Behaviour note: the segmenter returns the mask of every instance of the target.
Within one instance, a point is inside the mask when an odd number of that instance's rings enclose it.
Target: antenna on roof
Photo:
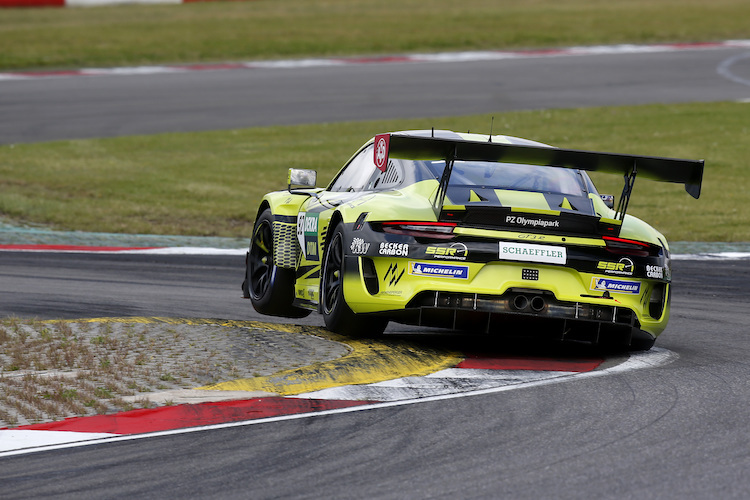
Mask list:
[[[491,119],[491,126],[489,136],[489,140],[488,142],[492,143],[492,133],[494,125],[494,116],[492,116]]]

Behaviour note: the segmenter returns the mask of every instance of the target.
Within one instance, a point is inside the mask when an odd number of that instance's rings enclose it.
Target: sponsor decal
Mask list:
[[[362,255],[366,254],[370,247],[370,243],[359,237],[352,238],[352,241],[350,247],[350,251],[355,255]]]
[[[460,279],[468,279],[469,273],[469,266],[462,266],[443,264],[435,264],[416,262],[409,262],[409,274],[415,276],[436,277]]]
[[[610,278],[593,277],[590,289],[596,291],[608,291],[613,293],[628,294],[636,295],[640,294],[641,283],[637,281],[616,279]]]
[[[607,274],[612,274],[628,276],[632,276],[634,271],[634,263],[628,258],[622,258],[619,262],[615,263],[616,262],[599,261],[596,269]]]
[[[658,266],[646,265],[646,274],[648,278],[660,279],[664,279],[664,267]]]
[[[546,239],[545,236],[541,235],[531,234],[527,234],[523,233],[525,234],[519,234],[517,235],[518,239],[531,240],[542,240]]]
[[[566,248],[558,246],[542,245],[519,243],[499,242],[499,259],[529,262],[534,262],[558,264],[565,264],[567,260]]]
[[[560,228],[560,220],[548,220],[536,218],[537,219],[530,219],[520,216],[507,215],[505,221],[508,224],[517,225],[525,227],[544,228]]]
[[[468,249],[465,244],[457,242],[452,244],[449,246],[428,246],[425,251],[426,256],[432,257],[436,259],[451,260],[458,260],[465,261],[468,255]]]
[[[383,172],[385,172],[387,168],[390,134],[378,134],[374,140],[374,163],[377,168]]]
[[[311,260],[319,260],[318,253],[318,223],[319,213],[314,213],[299,212],[297,218],[297,235],[301,250],[306,259]]]
[[[400,269],[397,263],[392,263],[389,267],[383,278],[384,283],[388,286],[395,286],[399,282],[405,271],[405,269]]]
[[[394,256],[400,257],[404,257],[408,256],[409,250],[409,245],[405,243],[385,242],[381,242],[379,248],[379,255]]]

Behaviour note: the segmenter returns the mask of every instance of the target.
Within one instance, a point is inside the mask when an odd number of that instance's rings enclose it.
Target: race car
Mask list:
[[[318,310],[329,330],[348,335],[376,335],[382,333],[389,321],[464,331],[575,342],[633,350],[649,349],[668,323],[671,291],[670,253],[666,238],[652,226],[626,213],[636,177],[683,184],[687,192],[696,199],[700,196],[704,161],[562,149],[518,137],[425,130],[378,134],[354,154],[326,188],[316,187],[316,171],[290,169],[287,189],[266,194],[260,203],[247,256],[243,294],[260,314],[298,318]],[[600,195],[589,176],[588,170],[623,175],[625,184],[616,208],[613,195]]]

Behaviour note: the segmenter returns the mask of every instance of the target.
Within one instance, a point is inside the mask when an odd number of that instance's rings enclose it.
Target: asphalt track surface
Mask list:
[[[666,366],[513,391],[426,403],[85,447],[0,459],[3,497],[189,497],[474,498],[746,498],[750,487],[750,429],[747,422],[750,395],[746,309],[750,276],[748,261],[679,261],[674,261],[674,289],[671,325],[657,343],[680,357]],[[231,319],[260,319],[240,297],[241,258],[95,255],[2,252],[0,256],[0,314],[69,318],[113,315],[216,317]],[[742,51],[724,50],[677,54],[629,56],[595,67],[582,60],[511,61],[509,74],[527,67],[525,81],[540,87],[499,94],[498,100],[475,104],[482,111],[521,93],[542,107],[670,101],[741,99],[750,95],[750,86],[724,77],[716,69],[731,57],[742,57]],[[41,119],[51,98],[35,107],[38,121],[29,128],[12,127],[23,141],[58,139],[66,129],[77,138],[101,110],[81,106],[69,130],[57,123],[63,115]],[[376,66],[364,66],[364,77],[349,67],[344,73],[360,84],[372,80],[374,87],[359,104],[367,111],[354,118],[320,118],[311,120],[368,119],[385,112],[377,99],[402,89],[394,75],[379,75]],[[53,81],[73,91],[80,85],[96,85],[104,95],[107,77],[97,79],[65,79],[25,82],[32,91],[25,99],[9,97],[2,81],[3,111],[9,100],[31,106],[37,86],[50,86],[37,95],[64,96]],[[101,129],[114,135],[149,132],[134,126],[148,122],[138,106],[128,106],[121,118],[116,107],[101,117]],[[198,113],[195,95],[179,91],[187,100],[171,119],[164,108],[151,118],[164,115],[160,127],[185,126],[185,113]],[[110,86],[146,93],[148,77],[112,78]],[[213,118],[209,110],[202,129],[246,126]],[[432,82],[436,65],[421,74],[418,64],[407,81]],[[465,66],[453,68],[454,82],[464,85],[452,93],[466,93]],[[457,113],[436,94],[434,116]],[[221,72],[204,76],[191,73],[186,79],[223,80]],[[732,75],[738,75],[749,59],[737,59]],[[405,66],[383,65],[384,71],[406,72]],[[589,82],[582,92],[568,88],[574,82]],[[475,113],[470,94],[462,113]],[[377,85],[393,78],[391,92]],[[158,77],[164,97],[169,84]],[[430,116],[417,106],[413,116]],[[302,321],[320,324],[317,315]],[[214,107],[211,100],[202,102],[207,111]],[[98,104],[121,99],[98,98]],[[650,67],[649,76],[635,67]],[[519,102],[506,109],[524,108]],[[323,69],[312,72],[323,79]],[[288,122],[305,120],[295,115]],[[343,77],[334,70],[333,80]]]
[[[678,354],[679,358],[667,366],[506,392],[410,405],[70,449],[0,459],[4,498],[55,495],[83,498],[128,497],[352,497],[573,498],[744,498],[750,489],[746,471],[750,465],[748,416],[748,344],[745,308],[750,286],[750,268],[745,261],[675,261],[672,323],[657,344]],[[239,293],[242,258],[222,256],[190,257],[62,254],[5,252],[0,255],[0,314],[59,317],[114,315],[193,316],[209,314],[230,319],[258,319]],[[304,320],[316,324],[318,316]],[[429,337],[425,342],[445,342]]]
[[[470,61],[358,64],[271,67],[170,73],[144,71],[126,74],[0,80],[0,144],[158,133],[230,129],[243,127],[399,118],[435,117],[516,110],[656,103],[750,99],[750,45],[741,47],[645,52],[630,52],[548,57],[519,57],[507,59]]]

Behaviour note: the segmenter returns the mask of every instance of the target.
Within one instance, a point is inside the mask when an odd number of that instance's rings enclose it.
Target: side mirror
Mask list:
[[[298,169],[290,168],[288,176],[288,188],[290,191],[293,187],[314,188],[316,183],[317,172],[314,170]]]
[[[600,196],[603,201],[608,208],[613,209],[614,209],[614,205],[615,199],[614,195],[608,194],[600,194]]]

